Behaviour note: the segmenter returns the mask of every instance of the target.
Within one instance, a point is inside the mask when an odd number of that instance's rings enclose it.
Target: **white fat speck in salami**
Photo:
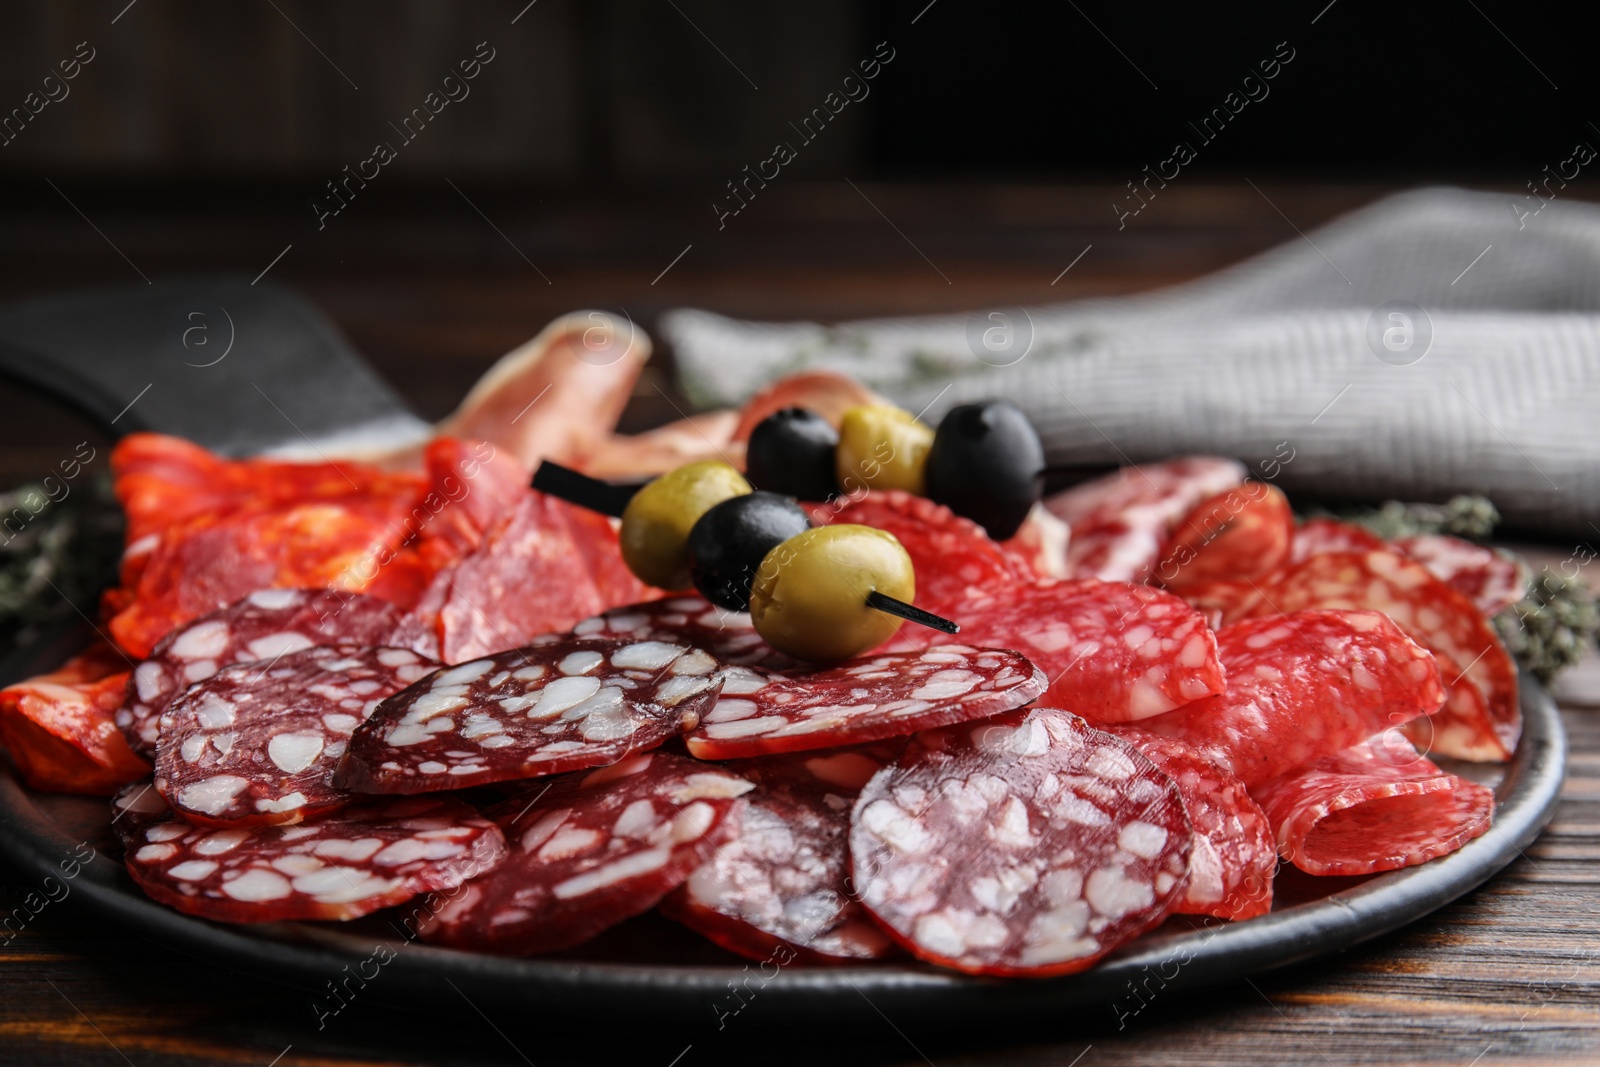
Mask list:
[[[421,893],[452,889],[497,865],[508,852],[500,828],[467,805],[447,797],[390,798],[353,805],[314,822],[293,826],[263,826],[229,830],[193,825],[169,810],[152,810],[160,797],[147,782],[126,789],[115,826],[123,842],[130,876],[150,897],[183,912],[215,921],[239,923],[350,919],[401,903]]]
[[[490,810],[511,843],[511,853],[499,867],[469,882],[421,928],[424,940],[454,947],[504,954],[528,955],[567,948],[652,907],[687,878],[737,825],[738,798],[751,789],[751,782],[680,757],[650,751],[612,766],[560,779],[549,786],[535,785]]]
[[[781,673],[743,667],[735,691],[741,695],[721,700],[685,739],[691,755],[707,759],[731,759],[868,742],[989,716],[1025,705],[1045,691],[1046,677],[1025,658],[1013,652],[943,644],[917,652],[885,652],[826,668],[792,669]]]
[[[554,774],[613,763],[634,752],[650,749],[694,726],[714,706],[722,678],[713,670],[699,670],[705,654],[682,646],[622,638],[560,636],[437,672],[383,701],[371,718],[355,731],[335,779],[343,787],[363,792],[416,793]]]
[[[850,848],[853,876],[861,901],[893,938],[920,958],[969,973],[1005,976],[1041,976],[1081,971],[1127,940],[1159,923],[1180,900],[1191,847],[1191,827],[1175,785],[1136,749],[1063,710],[1037,708],[920,734],[895,765],[878,772],[861,792],[851,815]]]
[[[386,696],[398,692],[434,670],[438,665],[409,650],[332,645],[301,649],[273,660],[229,666],[190,688],[162,711],[156,761],[156,789],[185,816],[196,821],[223,823],[292,823],[340,806],[351,798],[330,781],[338,759],[356,726]]]
[[[175,629],[159,643],[130,679],[128,699],[116,713],[116,722],[135,751],[152,759],[156,753],[159,717],[169,703],[189,687],[229,665],[274,659],[308,647],[338,644],[367,647],[389,644],[401,617],[398,607],[376,597],[330,590],[269,589],[257,591],[228,606]]]
[[[648,656],[644,650],[662,644],[690,647],[703,650],[721,664],[780,670],[799,666],[798,662],[771,648],[755,631],[749,615],[722,609],[696,595],[685,595],[615,609],[578,623],[571,632],[580,636],[612,636],[637,642],[640,650],[635,655]]]

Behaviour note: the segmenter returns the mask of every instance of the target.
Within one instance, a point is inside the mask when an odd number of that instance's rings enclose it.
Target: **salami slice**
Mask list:
[[[1031,580],[1034,575],[987,535],[983,528],[925,497],[898,490],[869,491],[810,508],[814,525],[857,524],[881,529],[894,535],[910,555],[917,578],[915,604],[941,616],[958,614],[969,594],[975,590],[1004,588],[1016,582]]]
[[[767,645],[754,628],[749,613],[733,612],[716,606],[697,595],[687,595],[614,609],[578,623],[572,631],[575,636],[603,636],[636,641],[661,641],[706,651],[721,663],[775,670],[804,669],[801,664]]]
[[[1000,543],[1001,547],[1028,575],[1036,577],[1063,578],[1070,576],[1067,560],[1067,550],[1070,540],[1070,528],[1040,503],[1036,503],[1019,529],[1012,537]]]
[[[694,726],[715,704],[721,681],[716,660],[703,651],[657,641],[547,634],[527,646],[437,671],[389,699],[357,730],[335,778],[341,787],[362,792],[418,793],[554,774],[613,763],[634,752],[652,748]]]
[[[456,799],[444,797],[386,798],[352,806],[316,821],[290,826],[216,828],[193,825],[170,813],[164,816],[144,812],[117,820],[130,876],[150,897],[179,911],[214,921],[237,923],[351,919],[404,902],[422,893],[452,889],[497,865],[508,852],[499,827]]]
[[[1042,707],[919,736],[896,765],[874,775],[856,802],[851,821],[850,850],[861,901],[893,937],[921,959],[973,974],[1009,976],[1064,974],[1085,969],[1115,947],[1160,922],[1181,899],[1193,833],[1173,781],[1128,743],[1065,712]]]
[[[453,947],[510,955],[530,955],[570,947],[652,907],[690,876],[737,825],[737,798],[751,789],[750,782],[683,758],[654,752],[639,754],[613,766],[556,781],[491,809],[511,843],[511,854],[498,868],[470,882],[421,929],[424,940]]]
[[[943,644],[920,652],[886,652],[830,667],[801,669],[783,673],[733,666],[723,672],[721,697],[685,740],[690,754],[702,759],[733,759],[862,743],[998,714],[1031,703],[1046,690],[1045,675],[1016,652]]]
[[[155,755],[160,714],[177,695],[228,665],[273,659],[309,647],[336,644],[363,646],[387,645],[401,617],[396,606],[374,597],[328,590],[264,589],[252,593],[229,606],[181,626],[167,635],[135,670],[129,685],[127,699],[115,717],[134,750],[150,758]]]
[[[1282,856],[1300,869],[1316,875],[1359,875],[1417,865],[1455,850],[1491,827],[1495,799],[1491,789],[1444,772],[1426,758],[1398,731],[1389,730],[1345,751],[1320,759],[1307,768],[1258,786],[1255,793],[1272,824]]]
[[[681,887],[662,901],[662,912],[733,952],[757,960],[768,960],[782,946],[808,962],[873,959],[892,954],[894,946],[850,895],[847,840],[850,810],[863,784],[886,763],[878,754],[856,748],[736,761],[721,768],[758,785],[746,796],[738,833],[723,842]]]
[[[1189,742],[1207,757],[1251,787],[1354,745],[1378,732],[1439,709],[1446,692],[1433,658],[1381,613],[1366,611],[1303,610],[1280,616],[1249,620],[1226,627],[1217,634],[1219,653],[1228,677],[1225,692],[1140,723],[1148,731]]]
[[[1185,602],[1205,616],[1212,628],[1216,629],[1251,616],[1264,601],[1265,589],[1271,582],[1251,580],[1241,581],[1216,580],[1186,585],[1178,593]]]
[[[1051,681],[1043,703],[1071,710],[1093,722],[1126,722],[1158,715],[1223,690],[1224,678],[1214,635],[1203,616],[1172,594],[1143,585],[1092,580],[1039,580],[973,596],[958,612],[962,639],[981,646],[1013,648],[1025,654]]]
[[[1298,563],[1316,554],[1330,552],[1367,551],[1385,548],[1385,542],[1375,534],[1358,524],[1327,518],[1314,518],[1300,525],[1295,531],[1290,557],[1290,563]]]
[[[149,775],[149,764],[130,748],[112,718],[126,691],[129,672],[108,673],[112,664],[126,666],[120,654],[112,661],[96,649],[65,664],[59,670],[0,689],[0,743],[23,779],[34,789],[105,796],[115,793],[123,784]]]
[[[1285,495],[1276,487],[1257,482],[1249,482],[1204,499],[1177,522],[1166,543],[1152,577],[1173,591],[1217,581],[1246,581],[1264,577],[1288,561],[1294,532],[1294,515]]]
[[[1383,612],[1420,645],[1433,652],[1450,693],[1447,705],[1438,715],[1407,729],[1413,740],[1437,753],[1470,760],[1493,761],[1508,759],[1520,734],[1521,725],[1515,664],[1484,617],[1470,600],[1432,575],[1425,566],[1387,550],[1362,553],[1330,553],[1312,557],[1279,576],[1268,591],[1268,602],[1255,610],[1262,614],[1271,609],[1293,612],[1303,608],[1369,609]]]
[[[1046,507],[1072,528],[1067,558],[1071,576],[1112,581],[1142,580],[1159,559],[1161,547],[1173,524],[1204,498],[1244,483],[1246,472],[1241,463],[1216,457],[1192,456],[1164,462],[1124,468],[1112,474],[1054,495],[1045,501]]]
[[[1243,783],[1184,742],[1125,725],[1112,731],[1131,743],[1176,784],[1193,828],[1187,883],[1175,911],[1242,921],[1271,911],[1277,851],[1270,823],[1258,804],[1250,796]]]
[[[1470,599],[1486,617],[1491,617],[1521,600],[1527,592],[1529,576],[1526,566],[1516,559],[1489,548],[1447,535],[1421,535],[1397,540],[1393,546],[1410,558],[1422,564],[1438,578]]]
[[[161,715],[155,780],[158,790],[186,818],[194,822],[233,825],[293,823],[341,806],[353,798],[332,784],[332,775],[357,726],[386,698],[428,674],[438,665],[407,649],[336,645],[302,649],[268,661],[227,666],[175,699]]]

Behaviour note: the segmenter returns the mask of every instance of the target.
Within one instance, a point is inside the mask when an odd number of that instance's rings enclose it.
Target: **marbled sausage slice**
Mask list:
[[[1135,748],[1064,711],[1041,708],[919,735],[897,764],[878,772],[864,788],[852,813],[850,845],[854,879],[864,905],[897,941],[925,960],[976,975],[1041,976],[1081,971],[1122,943],[1159,923],[1181,898],[1191,845],[1191,827],[1175,784]]]
[[[377,597],[331,590],[268,589],[256,591],[226,607],[182,625],[164,637],[129,680],[127,702],[116,712],[116,721],[137,753],[155,757],[159,717],[168,704],[187,688],[231,664],[270,660],[305,648],[335,644],[369,647],[399,643],[391,638],[402,617],[397,607]]]
[[[498,864],[507,852],[498,826],[459,801],[447,797],[388,798],[352,806],[318,820],[291,826],[217,828],[196,826],[169,812],[164,816],[140,809],[155,794],[153,789],[115,823],[124,844],[128,873],[151,898],[183,912],[215,921],[240,923],[350,919],[401,903],[421,893],[450,889]]]
[[[338,807],[353,799],[330,779],[354,731],[385,697],[398,692],[436,668],[437,664],[408,649],[337,645],[308,648],[270,660],[227,667],[187,690],[162,713],[154,785],[190,821],[224,824],[288,824]]]
[[[1046,676],[1017,652],[941,644],[919,652],[886,652],[828,667],[778,672],[734,666],[723,671],[721,697],[685,740],[690,754],[703,759],[729,759],[841,746],[889,738],[994,715],[1030,703],[1046,690]]]
[[[717,661],[704,651],[662,641],[547,635],[526,646],[439,670],[385,701],[355,735],[335,777],[341,787],[363,792],[418,793],[547,775],[609,764],[691,729],[715,703],[721,682]]]
[[[497,954],[528,955],[570,947],[652,907],[687,878],[737,824],[737,798],[752,788],[748,781],[681,757],[650,751],[611,766],[537,785],[491,809],[512,845],[505,863],[469,883],[421,929],[425,941]]]

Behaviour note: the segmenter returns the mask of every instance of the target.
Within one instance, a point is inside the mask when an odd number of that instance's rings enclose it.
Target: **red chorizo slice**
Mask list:
[[[1492,789],[1444,772],[1421,754],[1400,732],[1391,730],[1293,773],[1258,786],[1255,793],[1273,827],[1279,852],[1297,867],[1314,875],[1359,875],[1417,865],[1453,851],[1490,829],[1495,805]]]
[[[155,781],[157,789],[185,817],[195,822],[229,824],[286,824],[336,808],[353,798],[332,783],[332,775],[354,731],[381,702],[431,672],[438,664],[406,649],[335,645],[303,649],[268,661],[229,666],[187,690],[167,707],[160,719]]]
[[[297,825],[218,828],[193,825],[169,812],[164,816],[146,812],[116,820],[130,876],[150,897],[182,912],[215,921],[238,923],[350,919],[402,903],[422,893],[452,889],[498,864],[508,851],[498,826],[461,802],[447,797],[388,798],[352,806],[318,820]]]
[[[635,752],[652,748],[694,726],[715,703],[721,682],[717,661],[703,651],[661,641],[548,635],[526,646],[437,671],[384,701],[354,735],[335,779],[341,787],[362,792],[417,793],[554,774],[613,763]]]
[[[1173,781],[1128,743],[1064,711],[1042,708],[920,735],[896,765],[874,775],[861,794],[852,813],[850,844],[854,878],[863,903],[893,937],[919,958],[969,973],[1005,976],[1043,976],[1081,971],[1127,940],[1159,923],[1181,899],[1193,833]]]
[[[1140,723],[1145,730],[1186,741],[1251,787],[1354,745],[1377,732],[1438,710],[1446,695],[1434,658],[1381,613],[1365,611],[1306,610],[1233,624],[1217,632],[1219,652],[1228,677],[1224,692]]]
[[[393,604],[369,595],[326,590],[264,589],[252,593],[222,609],[192,621],[169,633],[136,669],[129,684],[127,700],[115,718],[135,751],[152,758],[156,751],[158,719],[166,706],[189,686],[206,679],[227,665],[269,660],[309,647],[339,644],[367,647],[388,645],[402,614]]]
[[[1246,581],[1266,576],[1288,560],[1295,531],[1294,516],[1286,496],[1276,487],[1255,481],[1211,496],[1199,503],[1178,522],[1164,545],[1161,559],[1151,577],[1175,592],[1217,581]]]
[[[704,759],[731,759],[859,744],[994,715],[1032,702],[1044,692],[1047,679],[1037,667],[1015,652],[958,645],[938,645],[920,652],[884,652],[833,666],[777,672],[748,667],[729,667],[723,672],[721,698],[684,739],[691,755]]]
[[[498,868],[472,881],[421,928],[425,941],[495,954],[528,955],[568,948],[652,907],[684,881],[737,825],[736,799],[751,789],[749,781],[681,757],[652,752],[638,754],[620,763],[536,787],[491,809],[510,842],[511,854]]]
[[[848,831],[850,810],[862,785],[885,764],[884,753],[855,748],[735,761],[721,768],[758,785],[746,795],[738,833],[725,840],[681,887],[661,902],[662,912],[733,952],[757,960],[767,960],[782,945],[809,962],[873,959],[891,954],[895,947],[852,896],[848,878]]]

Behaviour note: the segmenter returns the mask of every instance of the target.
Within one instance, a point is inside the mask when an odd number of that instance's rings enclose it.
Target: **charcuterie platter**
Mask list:
[[[83,897],[169,944],[332,994],[355,965],[378,1000],[423,1000],[448,979],[473,1000],[596,1015],[610,994],[631,992],[641,1015],[728,1014],[759,988],[767,1017],[973,1008],[1022,1019],[1047,1005],[1106,1004],[1155,972],[1163,988],[1194,987],[1304,960],[1392,930],[1468,891],[1518,856],[1551,816],[1565,764],[1560,718],[1541,686],[1518,670],[1491,621],[1528,593],[1528,577],[1513,558],[1439,530],[1387,538],[1354,521],[1297,517],[1280,491],[1233,460],[1196,455],[1126,468],[1044,498],[1047,459],[1019,411],[998,401],[952,408],[933,427],[837,374],[779,380],[743,407],[626,438],[611,430],[648,351],[638,331],[599,335],[580,318],[559,322],[493,369],[449,421],[412,439],[310,444],[313,457],[229,458],[172,435],[134,433],[111,454],[128,546],[88,647],[28,649],[0,696],[0,739],[11,758],[0,792],[6,854],[43,878],[84,841]]]

